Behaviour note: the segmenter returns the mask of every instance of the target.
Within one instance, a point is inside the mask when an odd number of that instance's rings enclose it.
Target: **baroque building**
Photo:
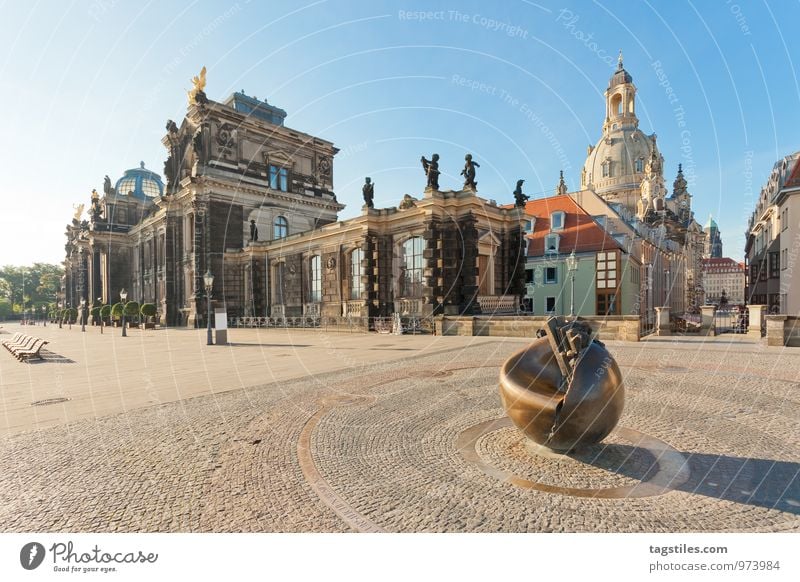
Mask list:
[[[277,323],[291,317],[327,317],[366,318],[397,313],[413,317],[517,310],[523,288],[524,252],[521,209],[501,207],[477,196],[473,175],[461,191],[441,191],[435,181],[416,198],[406,194],[396,207],[375,209],[369,198],[359,217],[340,222],[337,215],[344,207],[333,192],[334,158],[338,150],[331,142],[284,126],[286,111],[238,91],[220,104],[205,97],[205,68],[190,92],[187,112],[180,124],[168,119],[162,142],[166,149],[165,182],[144,167],[128,171],[112,188],[107,177],[103,195],[93,192],[88,221],[77,216],[67,230],[65,300],[74,307],[83,299],[115,303],[122,288],[129,290],[129,300],[156,304],[162,325],[205,325],[206,299],[202,276],[208,271],[215,276],[212,293],[214,307],[224,306],[230,318],[247,317],[272,318]]]
[[[634,312],[621,315],[641,315],[646,321],[653,321],[655,307],[667,306],[676,314],[697,310],[703,303],[702,268],[701,262],[705,236],[692,211],[692,198],[680,164],[670,194],[664,180],[663,157],[658,148],[655,134],[647,135],[640,129],[636,109],[636,89],[631,75],[626,71],[620,54],[617,70],[612,75],[605,93],[605,116],[599,141],[588,147],[587,156],[581,175],[581,190],[568,194],[624,247],[633,259],[631,269],[638,262],[639,300],[632,304]],[[618,311],[624,302],[616,301]]]
[[[800,247],[800,162],[800,150],[787,156],[776,162],[766,183],[762,188],[755,208],[750,218],[746,235],[745,255],[747,274],[747,298],[749,303],[765,305],[770,313],[778,313],[795,316],[800,315],[800,277],[797,273],[796,265]]]

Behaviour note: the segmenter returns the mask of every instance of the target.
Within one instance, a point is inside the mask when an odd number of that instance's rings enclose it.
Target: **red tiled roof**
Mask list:
[[[565,213],[564,229],[553,232],[560,236],[559,245],[559,253],[599,251],[622,248],[620,244],[592,219],[590,215],[570,197],[565,195],[560,195],[551,197],[528,201],[525,207],[526,215],[536,217],[533,234],[528,236],[528,256],[539,256],[544,255],[545,236],[550,233],[550,217],[553,212],[561,211]]]

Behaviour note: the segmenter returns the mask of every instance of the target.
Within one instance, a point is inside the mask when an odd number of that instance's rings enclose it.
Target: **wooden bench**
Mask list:
[[[2,345],[16,358],[21,361],[32,359],[43,359],[40,353],[43,346],[48,344],[48,342],[39,338],[18,333],[10,340],[2,342]]]

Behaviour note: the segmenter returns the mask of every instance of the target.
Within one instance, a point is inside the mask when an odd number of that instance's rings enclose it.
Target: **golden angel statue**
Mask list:
[[[75,210],[73,217],[74,222],[75,221],[80,222],[81,215],[83,214],[85,205],[83,204],[76,204],[78,205],[73,205],[73,209]]]
[[[188,93],[188,98],[189,106],[196,104],[204,104],[208,102],[204,91],[206,84],[206,68],[204,65],[199,75],[192,78],[193,88]]]

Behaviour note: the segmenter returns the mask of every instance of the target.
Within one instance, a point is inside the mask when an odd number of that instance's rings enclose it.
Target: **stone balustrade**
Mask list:
[[[519,298],[515,295],[478,295],[478,301],[482,313],[488,314],[495,313],[517,313],[519,305]]]

